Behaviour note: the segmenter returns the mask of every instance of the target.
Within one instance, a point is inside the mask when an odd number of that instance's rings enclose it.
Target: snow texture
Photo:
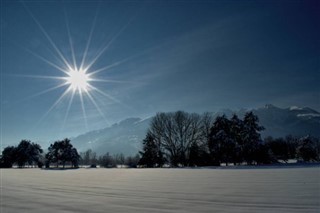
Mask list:
[[[18,212],[31,213],[38,213],[75,212],[79,213],[92,212],[128,212],[132,213],[139,212],[179,212],[183,213],[188,212],[194,213],[199,212],[291,212],[320,212],[320,167],[310,168],[274,168],[252,169],[101,169],[55,170],[25,169],[1,169],[1,213],[14,213]]]

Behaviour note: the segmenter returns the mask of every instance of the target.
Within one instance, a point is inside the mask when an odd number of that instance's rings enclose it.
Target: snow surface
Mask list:
[[[17,169],[5,169],[1,170],[2,189],[1,194],[0,213],[27,212],[38,213],[75,212],[79,213],[90,212],[174,212],[247,212],[320,212],[320,168],[316,167],[306,168],[231,169],[91,169],[65,170]]]

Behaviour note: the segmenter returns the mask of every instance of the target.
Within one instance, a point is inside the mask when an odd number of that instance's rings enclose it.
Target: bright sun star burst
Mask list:
[[[127,83],[129,82],[94,77],[99,73],[105,71],[120,65],[131,59],[133,56],[120,60],[101,68],[92,70],[93,66],[99,59],[109,48],[109,47],[125,29],[130,24],[131,20],[118,31],[108,43],[99,50],[91,60],[88,60],[87,57],[94,30],[96,16],[84,50],[76,55],[75,52],[70,31],[69,24],[66,13],[65,14],[65,19],[71,54],[69,57],[65,57],[63,53],[48,33],[45,28],[35,16],[25,3],[25,8],[44,35],[50,44],[54,51],[55,55],[60,62],[58,63],[42,56],[32,51],[27,49],[27,51],[52,67],[64,73],[64,76],[28,75],[21,75],[23,76],[45,79],[53,79],[63,81],[57,85],[35,94],[29,97],[36,97],[61,88],[66,87],[64,91],[49,108],[39,120],[37,125],[55,108],[66,98],[70,98],[69,99],[62,125],[61,130],[63,130],[76,94],[79,98],[85,125],[87,130],[89,129],[87,121],[86,105],[85,101],[90,101],[104,120],[108,123],[104,111],[99,106],[98,102],[96,101],[97,95],[102,96],[110,101],[120,104],[128,108],[128,106],[124,105],[121,101],[109,94],[105,91],[98,88],[94,85],[94,82],[117,83]],[[78,57],[81,61],[76,61]]]
[[[89,79],[89,74],[87,74],[85,70],[79,69],[70,69],[67,74],[69,75],[66,78],[66,83],[70,85],[69,88],[73,90],[74,92],[77,91],[80,93],[84,91],[87,92],[88,90],[90,78]]]

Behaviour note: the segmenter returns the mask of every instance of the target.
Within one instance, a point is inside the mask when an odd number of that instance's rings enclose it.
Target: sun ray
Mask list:
[[[96,70],[92,71],[89,73],[87,74],[91,75],[99,73],[103,71],[105,71],[117,66],[118,66],[124,63],[129,60],[130,60],[131,57],[128,57],[128,58],[118,61],[112,64]]]
[[[142,6],[129,20],[113,37],[107,44],[96,56],[86,67],[84,70],[87,70],[91,68],[91,67],[101,56],[113,43],[121,34],[122,32],[126,30],[126,29],[133,21],[137,16],[139,12],[140,11],[144,8]]]
[[[37,127],[49,114],[61,101],[71,90],[69,86],[69,88],[65,90],[62,94],[54,103],[46,112],[39,120],[36,125]]]
[[[157,45],[152,47],[142,51],[142,52],[133,55],[118,61],[104,67],[100,68],[96,70],[94,70],[87,74],[91,75],[99,73],[103,71],[106,71],[110,69],[118,66],[130,60],[138,57],[148,53],[156,50],[163,46],[161,45]]]
[[[52,87],[50,88],[35,94],[25,98],[25,99],[29,99],[42,95],[57,89],[63,87],[67,85],[67,83],[63,83],[58,85],[54,87]]]
[[[132,108],[124,104],[119,100],[112,96],[106,93],[95,87],[91,85],[89,85],[89,88],[97,92],[111,100],[125,107],[126,108],[131,109],[129,110],[133,110]]]
[[[70,65],[57,46],[53,41],[52,39],[44,28],[36,18],[31,11],[23,1],[22,2],[22,3],[25,8],[29,14],[35,22],[39,28],[45,36],[51,45],[55,50],[60,57],[68,68],[71,69],[71,67]]]
[[[56,86],[49,88],[45,90],[32,95],[28,96],[16,101],[15,104],[23,103],[24,102],[31,99],[45,94],[58,89],[62,87],[68,85],[64,83],[62,84],[60,84]]]
[[[115,102],[120,103],[122,102],[112,96],[106,93],[95,87],[91,85],[89,85],[89,88],[95,91],[96,91],[102,95]]]
[[[70,100],[69,101],[65,116],[62,124],[61,131],[61,133],[63,129],[64,129],[66,121],[68,117],[69,113],[73,100],[75,93],[75,92],[73,89]]]
[[[84,104],[82,93],[81,89],[80,91],[79,89],[79,95],[81,103],[81,106],[83,114],[85,124],[86,130],[87,131],[89,130],[88,126],[87,117],[85,109]]]
[[[92,96],[87,90],[86,93],[89,98],[96,108],[100,114],[107,124],[108,125],[110,125],[109,121],[106,119],[105,115],[100,108]]]
[[[93,33],[95,28],[96,22],[99,12],[99,7],[100,9],[99,4],[96,9],[95,17],[94,17],[91,29],[89,35],[88,39],[83,55],[80,66],[80,69],[84,69],[83,68],[85,62],[89,47],[91,43]]]
[[[17,74],[5,74],[8,76],[18,77],[27,78],[32,78],[47,79],[52,79],[61,80],[65,80],[66,77],[56,76],[47,76],[37,75],[33,75]]]
[[[67,73],[65,69],[52,62],[45,58],[41,56],[27,48],[23,45],[19,44],[15,41],[11,40],[7,38],[5,39],[7,40],[11,43],[19,48],[24,49],[22,50],[26,51],[36,57],[40,59],[49,65],[64,73]],[[53,51],[49,51],[53,54],[55,54],[51,52]]]
[[[128,109],[133,110],[131,107],[126,105],[116,98],[91,84],[93,82],[116,83],[137,83],[130,81],[124,81],[108,79],[99,79],[95,78],[95,74],[105,71],[118,66],[142,54],[141,53],[132,55],[102,68],[92,71],[90,69],[129,26],[134,19],[136,14],[129,19],[124,25],[119,27],[101,48],[97,51],[95,55],[88,60],[91,46],[93,39],[99,13],[99,3],[96,9],[90,30],[85,47],[79,58],[75,50],[74,41],[72,37],[69,19],[66,6],[63,8],[65,23],[68,39],[69,46],[70,50],[66,52],[72,55],[63,55],[62,49],[59,49],[57,41],[55,42],[45,27],[47,25],[42,25],[25,2],[21,1],[24,7],[42,33],[50,44],[45,46],[53,56],[54,62],[51,61],[41,55],[34,52],[26,48],[27,51],[36,57],[40,59],[57,70],[61,71],[66,75],[60,76],[30,75],[15,75],[18,77],[26,77],[44,79],[61,80],[63,83],[40,92],[28,97],[29,98],[37,97],[65,86],[68,86],[43,115],[37,123],[35,127],[37,127],[60,103],[64,102],[66,96],[70,94],[70,99],[68,99],[66,110],[64,114],[63,121],[60,132],[61,134],[66,124],[70,111],[73,106],[75,95],[79,96],[82,113],[86,130],[89,131],[88,120],[92,117],[86,102],[91,102],[95,107],[95,108],[108,125],[110,124],[99,104],[111,104],[114,102],[123,106]],[[107,98],[108,101],[98,102],[97,97],[102,98],[102,96]]]
[[[101,56],[110,46],[121,34],[131,23],[132,22],[134,17],[132,17],[128,22],[128,23],[123,26],[114,36],[107,44],[96,56],[86,67],[85,70],[87,70],[91,68],[91,67]]]
[[[65,21],[68,35],[70,48],[71,52],[72,59],[74,68],[78,67],[77,66],[75,55],[73,44],[73,41],[71,35],[70,29],[69,22],[66,9],[64,6],[64,9]]]
[[[61,71],[66,74],[67,74],[66,70],[60,67],[52,62],[37,54],[26,48],[26,52],[27,51],[33,55],[37,57],[48,64],[57,69],[60,71]]]
[[[114,80],[108,79],[95,79],[93,78],[88,81],[90,82],[99,82],[114,83],[135,83],[137,82],[129,81]]]

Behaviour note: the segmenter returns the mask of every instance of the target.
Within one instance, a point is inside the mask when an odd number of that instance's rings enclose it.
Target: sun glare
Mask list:
[[[45,28],[35,16],[25,3],[24,7],[47,39],[57,56],[63,64],[63,66],[52,61],[32,51],[27,49],[27,51],[56,69],[64,73],[64,76],[42,76],[30,75],[30,77],[48,79],[53,79],[62,80],[62,83],[35,94],[29,97],[34,97],[45,94],[54,90],[64,87],[66,87],[66,89],[50,107],[37,123],[40,123],[65,97],[70,97],[62,127],[63,129],[76,93],[79,96],[85,125],[88,130],[86,110],[86,106],[84,98],[85,96],[93,104],[99,113],[104,119],[108,123],[103,111],[96,102],[94,93],[101,95],[114,102],[122,104],[119,100],[106,92],[101,90],[93,85],[93,82],[120,83],[122,82],[106,79],[98,79],[94,77],[97,73],[108,70],[121,64],[132,58],[130,57],[113,63],[101,68],[95,70],[91,70],[92,67],[109,48],[109,47],[126,28],[130,24],[131,20],[119,30],[103,48],[97,52],[96,56],[90,61],[86,60],[94,30],[97,12],[93,22],[87,43],[83,52],[82,53],[82,58],[80,62],[76,60],[73,44],[68,21],[67,15],[65,12],[65,19],[67,32],[69,39],[70,50],[71,54],[70,57],[65,57],[57,45],[48,33]]]
[[[71,86],[68,87],[74,91],[78,91],[80,93],[88,90],[89,83],[88,83],[90,80],[89,76],[85,71],[80,69],[81,70],[76,69],[72,69],[67,73],[68,75],[66,78],[67,83]]]

